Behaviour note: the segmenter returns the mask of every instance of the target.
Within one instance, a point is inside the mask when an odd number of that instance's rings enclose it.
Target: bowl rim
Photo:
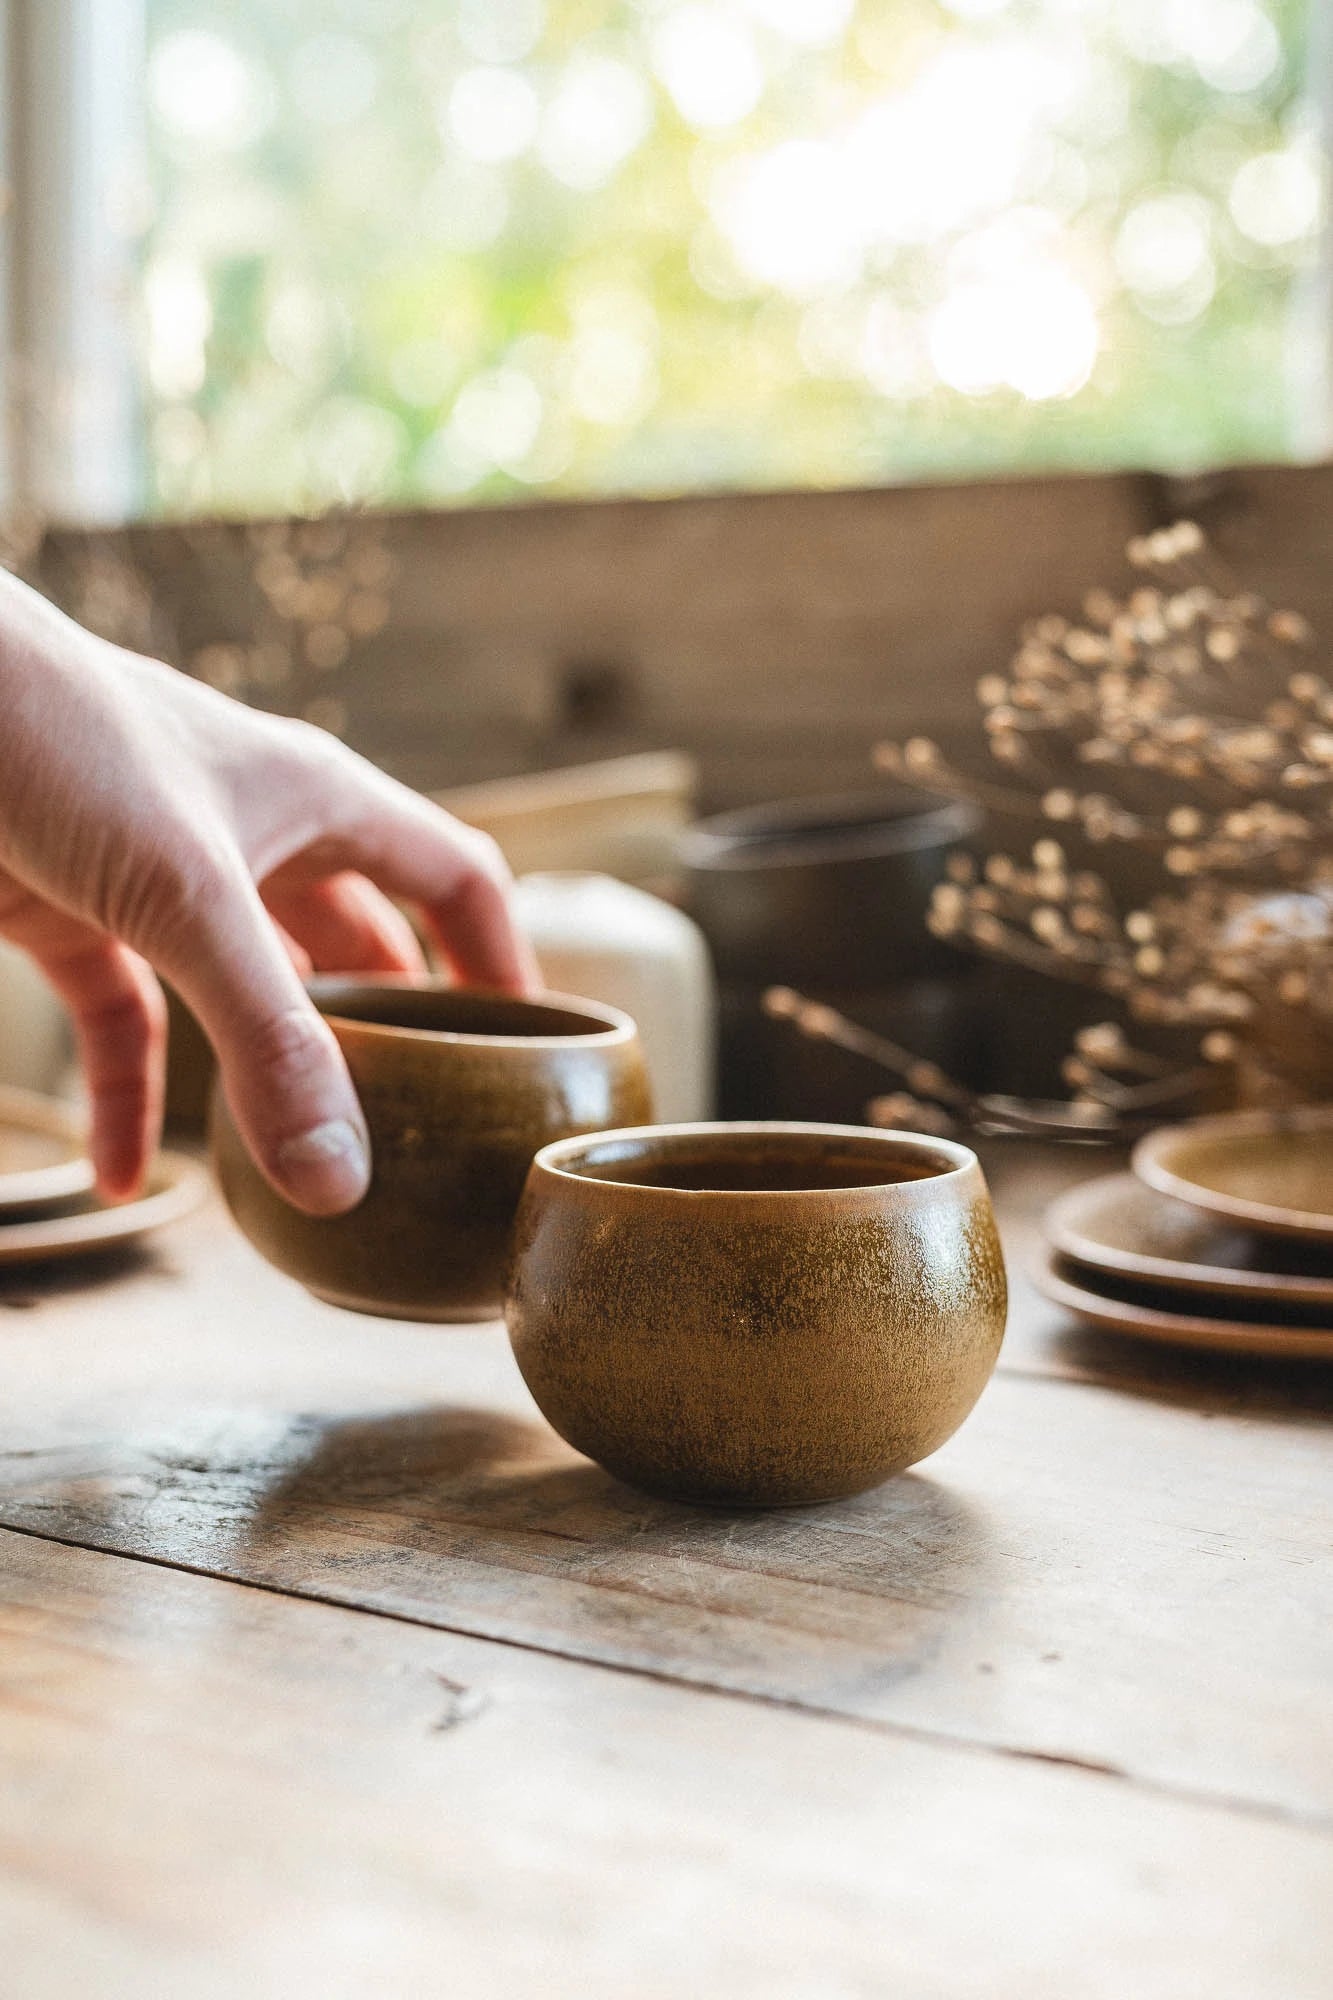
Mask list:
[[[603,1002],[548,989],[526,994],[509,993],[490,987],[457,984],[437,975],[424,979],[404,975],[317,974],[306,980],[306,989],[323,1018],[353,1030],[366,1030],[395,1042],[503,1049],[604,1049],[631,1043],[639,1033],[632,1016]],[[601,1024],[581,1034],[508,1034],[416,1027],[373,1021],[338,1013],[336,1006],[325,1005],[326,994],[339,989],[421,990],[445,993],[462,992],[471,997],[563,1011]]]
[[[833,863],[892,858],[935,846],[955,846],[978,832],[982,816],[974,803],[929,787],[902,782],[896,787],[900,796],[911,794],[915,801],[894,811],[892,784],[875,791],[818,794],[748,806],[695,821],[681,836],[681,854],[687,870],[697,875],[821,867]]]
[[[1198,1210],[1251,1229],[1328,1241],[1328,1213],[1234,1195],[1180,1170],[1179,1148],[1193,1140],[1204,1142],[1333,1133],[1333,1105],[1312,1104],[1267,1110],[1255,1109],[1213,1114],[1156,1128],[1139,1139],[1131,1153],[1130,1168],[1139,1181],[1154,1192],[1175,1198]]]
[[[548,1143],[535,1156],[531,1168],[585,1188],[608,1188],[629,1194],[697,1203],[722,1197],[731,1200],[804,1203],[830,1200],[851,1205],[873,1195],[890,1194],[906,1198],[959,1181],[980,1164],[974,1151],[956,1140],[894,1129],[809,1121],[745,1120],[650,1124],[577,1135]],[[578,1172],[567,1163],[594,1148],[637,1141],[703,1138],[718,1136],[846,1139],[918,1150],[949,1162],[941,1171],[928,1173],[919,1179],[856,1183],[849,1186],[794,1188],[676,1188],[648,1182],[603,1178]]]

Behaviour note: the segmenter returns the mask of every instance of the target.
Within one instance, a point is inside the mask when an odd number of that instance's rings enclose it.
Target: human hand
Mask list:
[[[458,978],[509,991],[536,988],[536,963],[508,913],[508,872],[496,846],[308,725],[257,713],[167,667],[96,639],[13,578],[0,575],[0,932],[33,957],[72,1011],[92,1104],[92,1156],[102,1192],[121,1199],[138,1187],[161,1126],[166,1014],[154,967],[178,990],[211,1038],[232,1112],[262,1171],[287,1198],[312,1213],[338,1213],[361,1199],[371,1170],[364,1119],[337,1042],[303,990],[301,969],[414,974],[425,968],[413,930],[388,896],[417,905]]]

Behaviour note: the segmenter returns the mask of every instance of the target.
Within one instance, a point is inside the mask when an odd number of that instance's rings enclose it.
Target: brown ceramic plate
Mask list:
[[[85,1154],[78,1125],[67,1108],[53,1100],[16,1088],[0,1088],[0,1224],[9,1218],[29,1220],[79,1201],[91,1193],[94,1171]]]
[[[1046,1234],[1052,1249],[1094,1271],[1174,1290],[1209,1292],[1238,1301],[1301,1303],[1326,1307],[1333,1320],[1333,1253],[1294,1241],[1287,1243],[1230,1226],[1198,1209],[1156,1193],[1127,1173],[1102,1176],[1073,1188],[1053,1203],[1046,1216]]]
[[[208,1188],[208,1177],[198,1164],[176,1153],[163,1152],[153,1165],[145,1193],[135,1200],[115,1206],[90,1205],[75,1213],[0,1225],[0,1267],[67,1259],[137,1242],[151,1232],[189,1213],[199,1204]]]
[[[1235,1303],[1201,1296],[1186,1303],[1166,1293],[1103,1277],[1049,1251],[1033,1268],[1033,1280],[1044,1297],[1096,1327],[1159,1343],[1255,1356],[1333,1360],[1333,1324],[1295,1324],[1288,1316],[1278,1323],[1265,1323],[1232,1316]]]
[[[1200,1119],[1151,1133],[1136,1145],[1132,1158],[1133,1172],[1148,1186],[1223,1219],[1260,1232],[1299,1237],[1333,1245],[1333,1106],[1280,1112],[1241,1113]]]

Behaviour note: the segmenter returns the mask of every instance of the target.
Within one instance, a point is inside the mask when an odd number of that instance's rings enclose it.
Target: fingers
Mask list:
[[[91,1153],[100,1192],[115,1202],[137,1194],[160,1135],[165,1068],[166,1010],[160,987],[148,965],[127,947],[90,931],[87,943],[70,951],[36,955],[73,1016],[91,1107]]]
[[[429,902],[422,899],[422,908],[444,956],[463,981],[522,994],[540,992],[543,983],[534,952],[513,919],[510,900],[511,884],[507,868],[500,874],[494,873],[492,858],[484,850],[476,856],[452,891]],[[414,892],[405,884],[401,892],[409,896]]]
[[[275,922],[275,930],[280,942],[299,978],[304,981],[309,978],[314,969],[314,963],[308,950],[301,944],[279,923]]]
[[[421,798],[386,783],[375,787],[375,816],[366,829],[365,872],[385,890],[419,904],[448,963],[463,981],[519,993],[540,990],[541,981],[534,954],[512,918],[510,874],[495,843]]]
[[[0,873],[0,930],[32,957],[69,1009],[75,1025],[90,1100],[92,1157],[100,1191],[110,1200],[126,1199],[137,1192],[159,1138],[164,1087],[166,1018],[164,998],[148,965],[136,953],[77,916],[60,909]]]
[[[228,1104],[253,1157],[273,1186],[296,1206],[312,1214],[336,1214],[351,1208],[365,1194],[370,1174],[369,1140],[361,1107],[334,1036],[309,999],[254,886],[239,866],[222,869],[206,895],[193,896],[157,955],[162,968],[199,1019],[215,1049]]]
[[[344,755],[320,772],[327,823],[334,831],[319,847],[335,846],[339,863],[370,878],[382,891],[420,906],[451,968],[466,982],[522,993],[541,989],[535,956],[516,925],[511,908],[512,880],[495,842],[360,760]]]
[[[261,893],[267,909],[307,955],[312,966],[321,970],[423,975],[427,966],[412,927],[390,901],[365,878],[346,872],[313,882],[286,883],[279,875],[262,886]]]

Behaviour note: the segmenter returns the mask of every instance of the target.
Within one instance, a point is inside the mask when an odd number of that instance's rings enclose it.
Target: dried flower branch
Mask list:
[[[1152,1124],[1163,1110],[1186,1105],[1202,1079],[1195,1072],[1182,1076],[1128,1047],[1116,1026],[1107,1023],[1085,1031],[1079,1044],[1089,1057],[1096,1051],[1104,1068],[1082,1058],[1069,1058],[1066,1079],[1077,1087],[1072,1102],[1029,1102],[1002,1094],[972,1092],[937,1065],[850,1020],[835,1009],[780,986],[766,992],[763,1004],[768,1017],[789,1022],[798,1032],[876,1061],[902,1079],[907,1089],[873,1099],[866,1111],[871,1124],[947,1134],[964,1127],[982,1133],[1088,1140],[1109,1139]],[[1117,1067],[1148,1074],[1148,1080],[1135,1086],[1118,1082],[1107,1072]]]
[[[1333,687],[1318,666],[1308,621],[1237,587],[1192,521],[1132,540],[1127,559],[1144,580],[1122,597],[1098,588],[1085,598],[1081,620],[1045,615],[1025,627],[1006,672],[987,673],[976,686],[987,750],[1004,775],[1000,780],[963,771],[926,737],[877,747],[878,768],[1043,828],[1026,858],[955,856],[929,912],[932,933],[1029,969],[1105,993],[1144,1023],[1198,1029],[1203,1069],[1164,1075],[1125,1046],[1079,1047],[1064,1070],[1081,1103],[1128,1123],[1215,1087],[1218,1066],[1235,1066],[1240,1092],[1264,1099],[1333,1096]],[[1138,849],[1158,884],[1136,907],[1122,912],[1104,876],[1072,859],[1070,851],[1115,844]],[[809,1034],[832,1029],[803,1002],[789,1016]],[[879,1059],[910,1082],[911,1054],[882,1051]],[[951,1093],[926,1090],[913,1096],[957,1109]],[[847,1023],[824,1036],[851,1048]],[[1144,1081],[1122,1082],[1124,1070],[1142,1070]]]
[[[1152,579],[1123,599],[1095,590],[1085,602],[1083,623],[1042,617],[1026,630],[1007,674],[986,675],[977,687],[990,753],[1019,779],[1003,800],[1092,843],[1129,842],[1149,852],[1162,876],[1160,892],[1121,917],[1101,876],[1070,867],[1062,844],[1048,836],[1034,843],[1030,864],[992,855],[979,871],[964,859],[935,895],[930,927],[938,934],[1113,994],[1139,1019],[1231,1032],[1204,1036],[1203,1054],[1228,1061],[1252,1024],[1279,1010],[1304,1010],[1333,1026],[1333,688],[1309,661],[1314,638],[1305,619],[1233,587],[1195,524],[1186,522],[1130,543],[1129,562]],[[880,751],[880,763],[974,798],[989,792],[950,767],[932,745],[920,741]],[[1079,765],[1103,769],[1114,789],[1083,790]]]

